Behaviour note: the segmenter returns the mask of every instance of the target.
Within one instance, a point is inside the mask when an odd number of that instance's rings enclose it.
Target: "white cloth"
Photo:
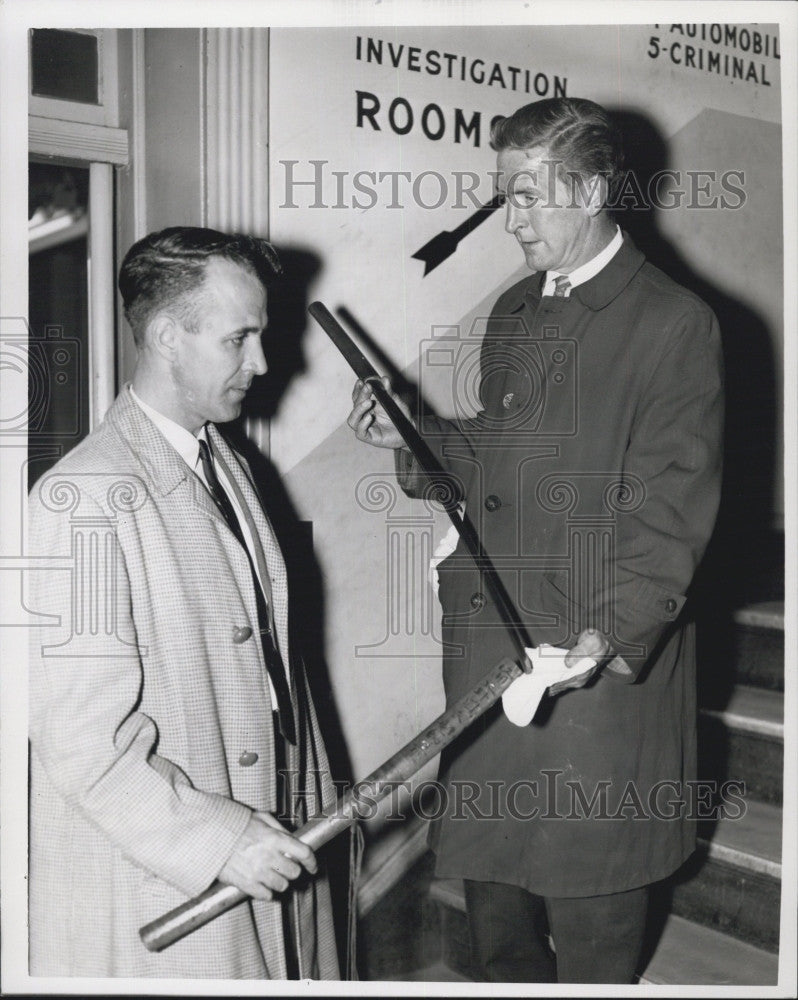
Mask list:
[[[441,538],[436,547],[430,560],[429,569],[429,581],[435,594],[438,595],[439,585],[439,576],[437,570],[437,566],[445,559],[455,551],[460,537],[458,532],[454,524],[452,524],[445,535]],[[459,507],[461,516],[464,516],[465,508],[463,504]]]
[[[542,698],[550,686],[567,679],[574,679],[596,667],[596,660],[590,657],[585,657],[572,667],[565,666],[565,658],[569,650],[543,644],[538,647],[525,649],[533,668],[531,673],[524,673],[509,686],[502,696],[503,709],[510,722],[520,727],[525,727],[532,721]]]
[[[566,275],[569,281],[570,289],[566,291],[565,297],[570,296],[570,290],[594,277],[603,269],[621,248],[623,239],[620,227],[616,227],[616,234],[606,247],[590,260]],[[553,271],[547,271],[542,291],[542,295],[554,295],[555,279],[565,272]]]

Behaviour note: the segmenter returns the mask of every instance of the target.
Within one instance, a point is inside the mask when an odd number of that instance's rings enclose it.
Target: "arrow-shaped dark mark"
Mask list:
[[[453,230],[441,232],[411,256],[425,262],[424,277],[449,257],[456,252],[459,242],[468,235],[501,205],[501,196],[497,195],[487,203],[479,208],[469,217]]]

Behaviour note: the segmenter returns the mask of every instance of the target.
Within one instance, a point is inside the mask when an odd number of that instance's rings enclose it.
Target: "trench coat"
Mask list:
[[[246,556],[199,480],[124,388],[101,425],[36,484],[30,495],[29,552],[45,567],[31,574],[29,607],[37,617],[30,650],[30,969],[32,975],[282,978],[286,977],[280,902],[247,901],[157,955],[144,949],[138,928],[207,888],[219,873],[254,810],[276,812],[273,715],[257,625],[254,587]],[[291,663],[298,741],[288,758],[297,823],[335,799],[325,752],[300,659],[289,644],[288,598],[283,557],[245,465],[211,424],[212,443],[243,494],[268,564],[277,637],[284,660]],[[338,978],[328,885],[322,876],[295,889],[295,923],[302,977]]]
[[[533,643],[570,648],[586,626],[601,629],[628,667],[613,661],[584,687],[546,698],[530,726],[514,727],[497,705],[441,756],[442,799],[431,835],[439,875],[508,883],[550,897],[578,897],[623,891],[664,878],[683,863],[695,847],[694,786],[696,767],[696,680],[695,629],[686,600],[689,585],[713,529],[720,491],[723,412],[721,343],[716,319],[705,303],[650,265],[627,237],[605,269],[564,298],[541,296],[543,273],[529,275],[498,298],[481,345],[481,410],[474,419],[425,419],[420,429],[450,475],[450,487],[474,522]],[[449,706],[513,649],[482,579],[461,544],[438,568],[443,619],[444,685]],[[423,493],[423,478],[408,451],[396,452],[399,481],[412,497]]]

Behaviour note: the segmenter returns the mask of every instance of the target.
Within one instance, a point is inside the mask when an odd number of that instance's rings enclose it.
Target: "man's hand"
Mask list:
[[[226,884],[233,885],[256,899],[271,900],[275,892],[283,892],[300,874],[303,867],[313,875],[318,869],[313,851],[305,844],[289,834],[274,817],[267,813],[254,812],[248,824],[236,844],[232,854],[219,874],[219,880]]]
[[[590,657],[596,661],[596,665],[590,670],[580,674],[572,680],[563,680],[552,685],[548,690],[549,695],[556,695],[566,690],[583,687],[587,682],[600,668],[610,651],[610,644],[607,638],[601,633],[594,629],[586,629],[580,634],[576,643],[566,656],[564,662],[567,667],[573,667],[586,657]]]
[[[353,429],[357,438],[376,447],[395,449],[404,447],[404,441],[383,408],[378,402],[369,383],[358,380],[355,385],[352,396],[353,400],[353,408],[347,420],[348,425]],[[408,408],[397,394],[391,392],[390,380],[384,376],[381,381],[386,390],[390,392],[394,401],[408,419],[412,421]]]

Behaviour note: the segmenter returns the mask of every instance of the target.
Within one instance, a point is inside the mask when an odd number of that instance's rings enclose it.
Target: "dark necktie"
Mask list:
[[[201,462],[209,491],[220,512],[247,555],[255,592],[260,634],[266,666],[276,695],[279,726],[282,734],[291,744],[296,744],[296,733],[294,715],[284,665],[276,644],[267,603],[249,549],[246,544],[240,523],[230,500],[216,474],[208,441],[200,438],[198,442]]]
[[[555,297],[566,297],[571,287],[569,279],[567,275],[559,275],[554,279],[555,289],[553,293]]]

